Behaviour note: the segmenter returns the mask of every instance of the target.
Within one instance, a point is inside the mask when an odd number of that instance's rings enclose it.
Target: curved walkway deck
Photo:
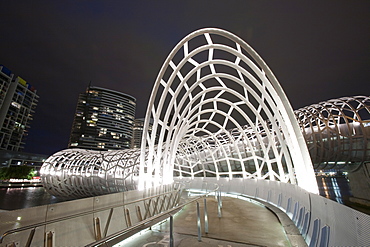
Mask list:
[[[178,247],[193,246],[239,247],[246,246],[307,246],[300,235],[295,235],[298,231],[288,217],[278,209],[273,207],[266,208],[262,203],[255,203],[235,198],[227,197],[223,197],[222,217],[218,218],[217,206],[217,202],[214,197],[207,197],[207,207],[209,223],[209,230],[207,235],[204,231],[204,200],[199,201],[201,214],[202,238],[201,242],[198,241],[197,232],[197,214],[196,203],[188,204],[179,212],[174,217],[174,246]],[[129,241],[117,245],[115,246],[136,247],[141,246],[145,247],[164,246],[169,246],[169,219],[167,221],[159,225],[152,227],[152,229]]]

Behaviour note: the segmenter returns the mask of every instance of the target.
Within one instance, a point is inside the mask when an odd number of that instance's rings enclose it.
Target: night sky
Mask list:
[[[120,91],[134,96],[137,100],[136,118],[144,117],[151,90],[162,63],[175,45],[185,36],[195,30],[206,27],[215,27],[227,30],[239,36],[252,46],[266,62],[278,79],[295,109],[325,100],[344,96],[369,95],[370,69],[370,1],[246,1],[153,1],[74,1],[0,0],[0,62],[15,74],[20,76],[35,87],[40,97],[36,110],[24,151],[42,154],[51,154],[67,147],[74,113],[79,93],[84,92],[90,81],[92,85]]]

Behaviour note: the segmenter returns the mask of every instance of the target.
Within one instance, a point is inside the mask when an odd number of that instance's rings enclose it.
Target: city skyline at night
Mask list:
[[[167,1],[142,1],[133,3],[92,1],[63,3],[43,1],[30,2],[24,1],[3,1],[0,13],[0,27],[4,35],[0,41],[0,63],[22,75],[25,79],[37,87],[40,97],[38,106],[26,145],[25,151],[37,153],[51,154],[67,147],[76,103],[79,94],[92,81],[93,86],[108,88],[134,96],[137,100],[136,118],[144,117],[150,94],[161,65],[173,46],[187,34],[202,27],[219,27],[236,34],[248,42],[262,57],[274,72],[290,101],[294,109],[333,98],[357,95],[368,95],[368,84],[370,77],[369,66],[369,32],[370,18],[368,14],[370,4],[364,1],[348,2],[344,1],[299,3],[292,1],[277,2],[267,1],[233,1],[229,3],[202,1],[187,1],[179,4]]]

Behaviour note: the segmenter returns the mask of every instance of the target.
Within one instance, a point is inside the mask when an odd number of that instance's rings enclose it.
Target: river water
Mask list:
[[[58,198],[47,193],[43,187],[26,187],[24,188],[0,188],[0,210],[13,210],[32,207],[55,203],[65,201],[65,200]],[[325,197],[336,201],[342,204],[351,206],[348,199],[351,195],[350,187],[349,187],[347,179],[344,177],[317,177],[318,186],[319,186],[320,195]]]
[[[43,187],[25,187],[21,188],[0,188],[0,210],[13,210],[32,207],[55,203],[63,201],[63,200],[51,195],[47,193]]]

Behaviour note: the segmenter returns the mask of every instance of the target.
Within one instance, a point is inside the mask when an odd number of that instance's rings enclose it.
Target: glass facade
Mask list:
[[[133,134],[133,138],[131,144],[131,148],[140,148],[143,134],[143,128],[145,120],[144,118],[138,118],[140,119],[135,119],[134,123]],[[153,122],[151,118],[149,125],[149,133],[151,133],[152,129]],[[157,138],[156,141],[158,138],[157,136]],[[157,144],[157,141],[156,142]]]
[[[0,149],[4,150],[19,151],[23,150],[30,125],[34,111],[37,105],[39,96],[35,93],[37,92],[32,86],[19,76],[15,78],[11,71],[5,67],[0,65],[0,143]]]
[[[94,150],[114,150],[130,148],[133,131],[134,120],[136,105],[136,99],[129,95],[119,92],[103,88],[91,86],[87,88],[86,92],[79,95],[76,111],[69,142],[69,148],[80,148]]]

